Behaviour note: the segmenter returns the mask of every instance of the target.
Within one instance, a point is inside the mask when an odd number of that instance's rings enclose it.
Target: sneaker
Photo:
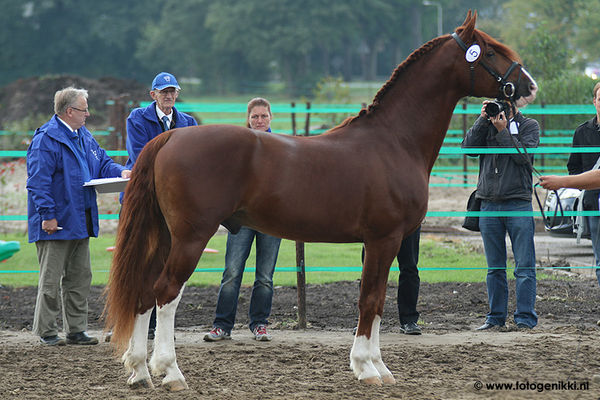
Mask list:
[[[40,342],[45,345],[50,346],[62,346],[66,345],[66,341],[56,335],[50,335],[52,336],[48,336],[40,337]]]
[[[204,341],[212,342],[216,341],[225,340],[229,340],[232,338],[231,337],[230,333],[226,332],[223,329],[216,327],[209,332],[204,336]]]
[[[421,335],[421,329],[415,322],[411,322],[406,324],[401,324],[400,331],[405,334],[410,335]]]
[[[255,337],[255,340],[260,341],[268,341],[272,340],[272,336],[268,333],[265,325],[259,325],[254,328],[253,333]]]
[[[97,338],[89,336],[85,331],[80,332],[67,334],[66,344],[83,345],[97,345],[99,341]]]

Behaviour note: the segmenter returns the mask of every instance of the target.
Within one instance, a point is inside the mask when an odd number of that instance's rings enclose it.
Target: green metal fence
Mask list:
[[[460,145],[464,134],[469,127],[465,118],[470,115],[472,119],[481,112],[481,104],[458,104],[455,110],[453,128],[449,129],[432,172],[432,177],[439,178],[429,184],[433,187],[475,187],[478,170],[477,158],[466,156],[470,154],[516,154],[517,150],[513,148],[498,148],[462,149]],[[279,124],[275,129],[278,133],[318,135],[326,130],[321,127],[311,127],[319,118],[328,114],[341,115],[356,115],[363,106],[355,104],[272,103],[272,110],[276,117],[275,121]],[[536,155],[536,168],[543,173],[561,174],[566,172],[566,159],[570,153],[585,152],[600,152],[600,147],[571,147],[573,128],[554,127],[547,130],[542,122],[541,131],[540,147],[528,149],[529,153]],[[178,103],[177,107],[180,111],[194,113],[202,117],[202,123],[234,123],[241,126],[245,121],[247,103]],[[543,120],[547,116],[582,115],[581,121],[588,119],[597,112],[593,105],[572,105],[530,105],[520,110],[526,115]],[[26,150],[1,149],[0,159],[22,158],[26,156]],[[457,217],[466,215],[466,212],[429,212],[428,217],[444,216]],[[34,131],[22,132],[13,132],[0,130],[0,139],[11,135],[22,136],[31,136]],[[25,215],[0,215],[0,221],[25,220]],[[93,135],[100,137],[118,134],[110,127],[106,130],[93,131]],[[126,150],[107,150],[108,155],[126,157]],[[115,215],[101,215],[101,219],[115,219]],[[455,129],[462,119],[463,129]],[[141,103],[142,107],[151,103]]]

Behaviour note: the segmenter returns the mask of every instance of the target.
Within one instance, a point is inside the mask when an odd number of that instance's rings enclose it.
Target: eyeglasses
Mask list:
[[[179,90],[175,88],[165,88],[167,89],[159,90],[158,93],[164,96],[169,95],[175,95],[179,93]]]
[[[80,109],[76,107],[70,106],[70,108],[71,108],[78,111],[86,113],[89,113],[89,109],[88,108],[84,109]]]

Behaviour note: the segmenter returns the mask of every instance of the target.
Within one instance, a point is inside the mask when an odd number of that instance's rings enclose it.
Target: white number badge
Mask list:
[[[481,53],[481,49],[479,45],[475,44],[472,44],[467,50],[465,54],[465,57],[467,61],[471,63],[478,59]]]

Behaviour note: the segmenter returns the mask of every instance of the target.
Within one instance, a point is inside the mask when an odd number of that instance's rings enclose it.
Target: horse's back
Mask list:
[[[221,125],[209,125],[175,130],[172,136],[157,156],[155,170],[159,201],[170,209],[185,210],[187,220],[196,225],[220,223],[227,220],[235,225],[248,225],[264,232],[287,238],[308,241],[359,241],[363,239],[364,230],[360,225],[370,218],[379,226],[386,226],[385,230],[396,229],[395,221],[408,211],[396,205],[399,195],[405,204],[412,194],[398,188],[402,185],[390,181],[384,171],[389,169],[391,160],[382,159],[380,143],[367,144],[348,132],[309,138],[287,136],[255,131],[241,127]],[[381,215],[386,215],[386,221],[379,221]]]

